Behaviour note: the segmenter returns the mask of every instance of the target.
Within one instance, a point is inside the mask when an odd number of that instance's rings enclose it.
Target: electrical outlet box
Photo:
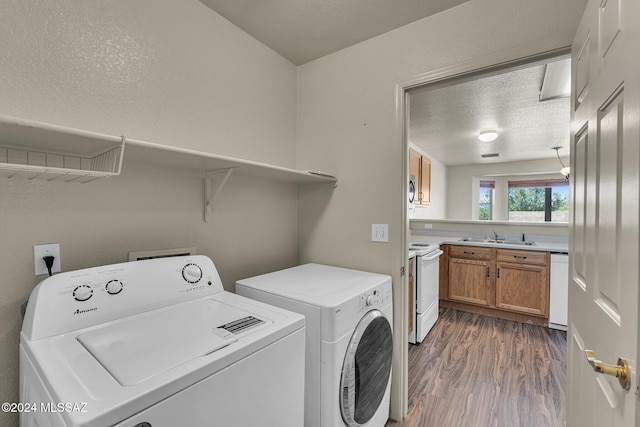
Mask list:
[[[388,224],[372,224],[372,233],[371,240],[374,242],[389,242],[388,233]]]
[[[34,245],[34,255],[35,275],[48,275],[49,272],[43,258],[46,256],[54,256],[54,262],[52,268],[52,273],[56,273],[61,271],[60,248],[59,243]]]
[[[425,229],[431,229],[433,228],[433,224],[427,223],[425,223],[424,226]]]

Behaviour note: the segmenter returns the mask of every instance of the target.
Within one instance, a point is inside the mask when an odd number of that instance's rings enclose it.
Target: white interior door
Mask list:
[[[567,408],[567,426],[593,426],[636,427],[640,419],[636,392],[637,382],[639,279],[639,240],[640,96],[640,0],[589,0],[572,48],[572,85],[571,170],[573,192],[570,261]],[[596,358],[607,364],[616,365],[619,358],[627,359],[630,369],[628,391],[616,377],[594,371],[585,354],[586,350],[593,350]]]

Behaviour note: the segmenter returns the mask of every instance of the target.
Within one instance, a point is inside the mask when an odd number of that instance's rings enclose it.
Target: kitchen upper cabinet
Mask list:
[[[548,317],[549,309],[549,254],[540,252],[509,250],[502,250],[498,249],[497,254],[495,295],[496,299],[496,307],[500,309],[542,317]]]
[[[415,177],[416,189],[415,206],[430,206],[431,172],[431,160],[427,157],[412,149],[409,149],[409,173]]]

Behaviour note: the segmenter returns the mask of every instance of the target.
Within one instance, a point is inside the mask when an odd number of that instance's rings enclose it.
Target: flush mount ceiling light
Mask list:
[[[563,147],[560,146],[552,147],[552,149],[556,151],[556,154],[559,161],[562,166],[560,173],[568,179],[569,179],[570,173],[570,168],[569,166],[565,166],[561,159],[559,155],[559,149]]]
[[[498,136],[498,132],[495,130],[484,130],[479,133],[478,138],[481,141],[486,142],[490,142],[495,140]]]

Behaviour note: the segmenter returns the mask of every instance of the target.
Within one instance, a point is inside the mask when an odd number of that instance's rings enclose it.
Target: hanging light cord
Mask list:
[[[559,155],[559,149],[562,147],[553,147],[554,150],[556,150],[556,154],[558,159],[564,169],[566,167],[562,161]]]

